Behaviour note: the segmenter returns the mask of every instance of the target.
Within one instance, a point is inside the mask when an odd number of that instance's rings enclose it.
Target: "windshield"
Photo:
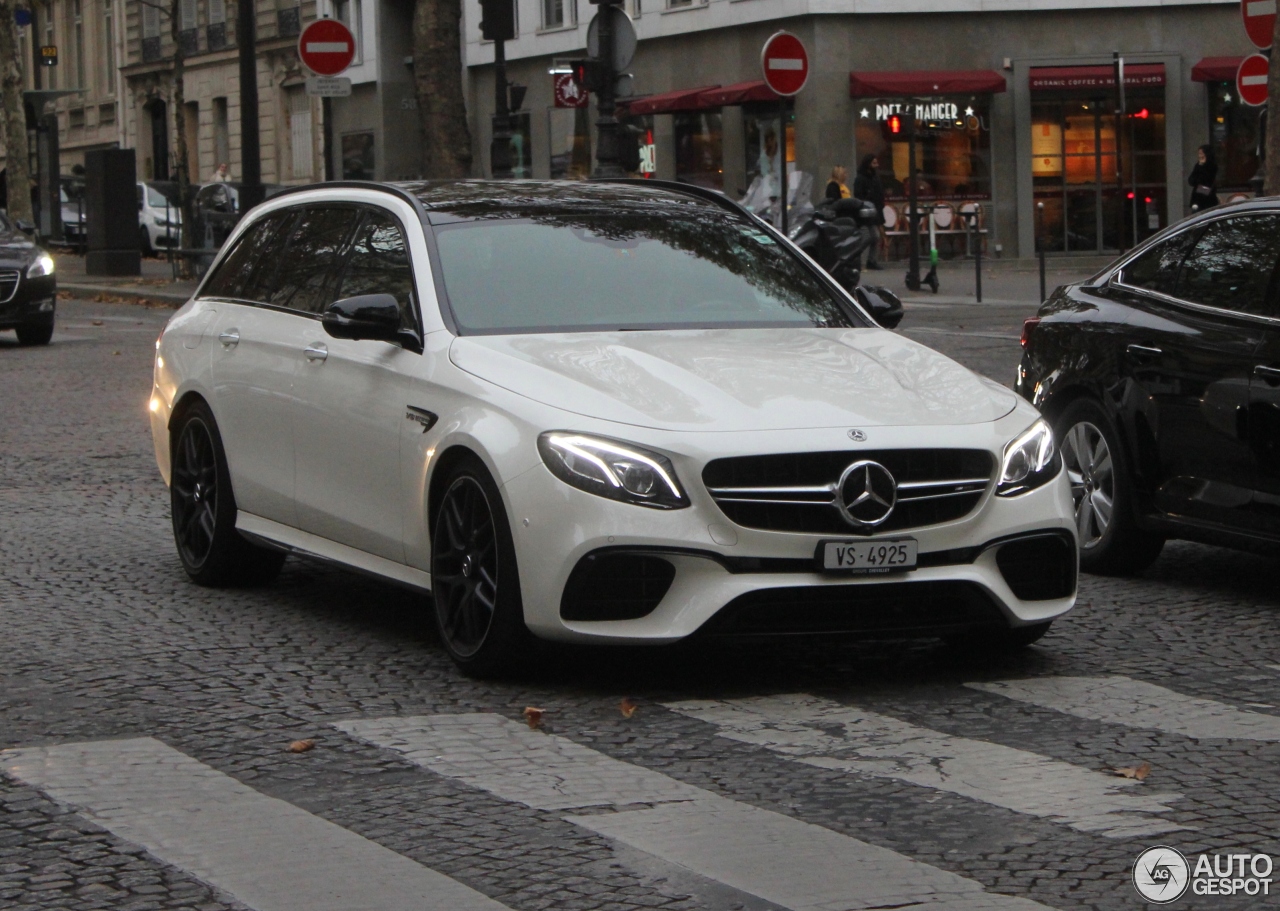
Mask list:
[[[151,185],[146,186],[148,205],[153,208],[163,209],[167,206],[173,206],[162,192]]]
[[[459,330],[464,334],[506,334],[629,329],[771,327],[847,327],[866,324],[837,301],[823,282],[758,225],[718,214],[714,217],[579,214],[518,219],[485,219],[434,226],[445,291]]]

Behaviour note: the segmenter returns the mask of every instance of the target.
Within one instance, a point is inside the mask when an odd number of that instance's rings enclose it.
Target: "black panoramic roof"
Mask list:
[[[433,224],[485,219],[514,219],[553,216],[604,214],[614,215],[679,216],[735,208],[727,200],[719,202],[707,196],[708,191],[693,187],[686,189],[638,181],[621,182],[512,180],[457,180],[396,183],[395,188],[416,198],[424,208],[428,221]]]

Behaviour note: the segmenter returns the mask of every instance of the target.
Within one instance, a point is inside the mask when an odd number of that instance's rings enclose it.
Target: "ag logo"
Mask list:
[[[1133,868],[1133,880],[1135,888],[1144,899],[1155,904],[1166,904],[1177,900],[1187,891],[1190,878],[1190,867],[1184,855],[1175,849],[1165,846],[1158,846],[1147,849],[1138,856]]]
[[[846,468],[838,482],[835,493],[835,503],[841,514],[850,525],[861,528],[871,528],[884,522],[893,510],[897,500],[897,485],[892,475],[885,467],[874,461],[862,460],[853,463]]]
[[[852,429],[848,431],[848,437],[855,442],[864,442],[867,440],[867,436],[864,431],[857,429]]]

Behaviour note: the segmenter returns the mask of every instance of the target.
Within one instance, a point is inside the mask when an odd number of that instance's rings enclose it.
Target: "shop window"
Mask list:
[[[375,180],[375,151],[374,134],[369,131],[342,135],[342,177],[347,180]]]
[[[550,141],[550,178],[555,179],[587,179],[592,171],[589,106],[574,108],[552,108],[548,109]]]
[[[1225,202],[1228,194],[1252,191],[1251,179],[1259,172],[1260,162],[1257,154],[1261,141],[1261,113],[1264,109],[1243,104],[1238,97],[1233,84],[1222,82],[1208,82],[1210,143],[1214,151],[1218,169],[1217,186],[1220,195]]]
[[[746,177],[749,184],[762,175],[776,176],[781,153],[779,139],[779,113],[777,104],[745,106],[743,114],[746,158]],[[789,109],[787,113],[787,163],[794,167],[795,159],[795,134],[794,111]]]
[[[627,143],[635,142],[638,168],[634,171],[629,171],[627,176],[635,178],[654,178],[657,168],[657,148],[654,136],[655,117],[651,114],[631,115],[626,108],[620,108],[618,115],[623,141]]]
[[[905,199],[908,193],[909,123],[903,116],[913,105],[916,112],[916,164],[919,196],[928,199],[985,200],[991,198],[991,141],[990,99],[986,96],[940,98],[912,101],[904,99],[863,99],[858,102],[855,134],[858,159],[874,153],[880,160],[880,174],[888,199]],[[859,162],[848,162],[849,169],[852,173]]]
[[[674,114],[674,132],[676,143],[676,180],[718,190],[723,188],[722,130],[720,111],[680,113]]]

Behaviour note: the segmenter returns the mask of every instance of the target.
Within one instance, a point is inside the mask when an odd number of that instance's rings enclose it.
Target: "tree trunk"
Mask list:
[[[1265,195],[1280,195],[1280,61],[1273,57],[1269,72],[1265,144],[1264,181],[1263,191]],[[1277,16],[1273,36],[1273,49],[1280,48],[1280,16]]]
[[[193,200],[186,135],[185,88],[184,82],[185,58],[181,40],[180,0],[171,0],[169,11],[172,39],[174,43],[173,75],[173,95],[172,99],[176,137],[176,171],[179,201],[182,222],[180,230],[180,246],[184,249],[192,249],[194,236]],[[193,274],[190,263],[186,256],[180,255],[178,259],[178,275],[183,278],[191,278]]]
[[[3,141],[6,157],[7,212],[12,220],[34,222],[30,191],[29,154],[25,110],[23,100],[23,83],[22,64],[15,20],[15,9],[27,6],[23,0],[0,0],[0,105],[3,122]]]
[[[463,87],[461,16],[461,0],[416,0],[413,24],[413,53],[417,100],[423,139],[422,155],[423,175],[428,179],[470,177],[472,164],[471,138],[468,125]]]

